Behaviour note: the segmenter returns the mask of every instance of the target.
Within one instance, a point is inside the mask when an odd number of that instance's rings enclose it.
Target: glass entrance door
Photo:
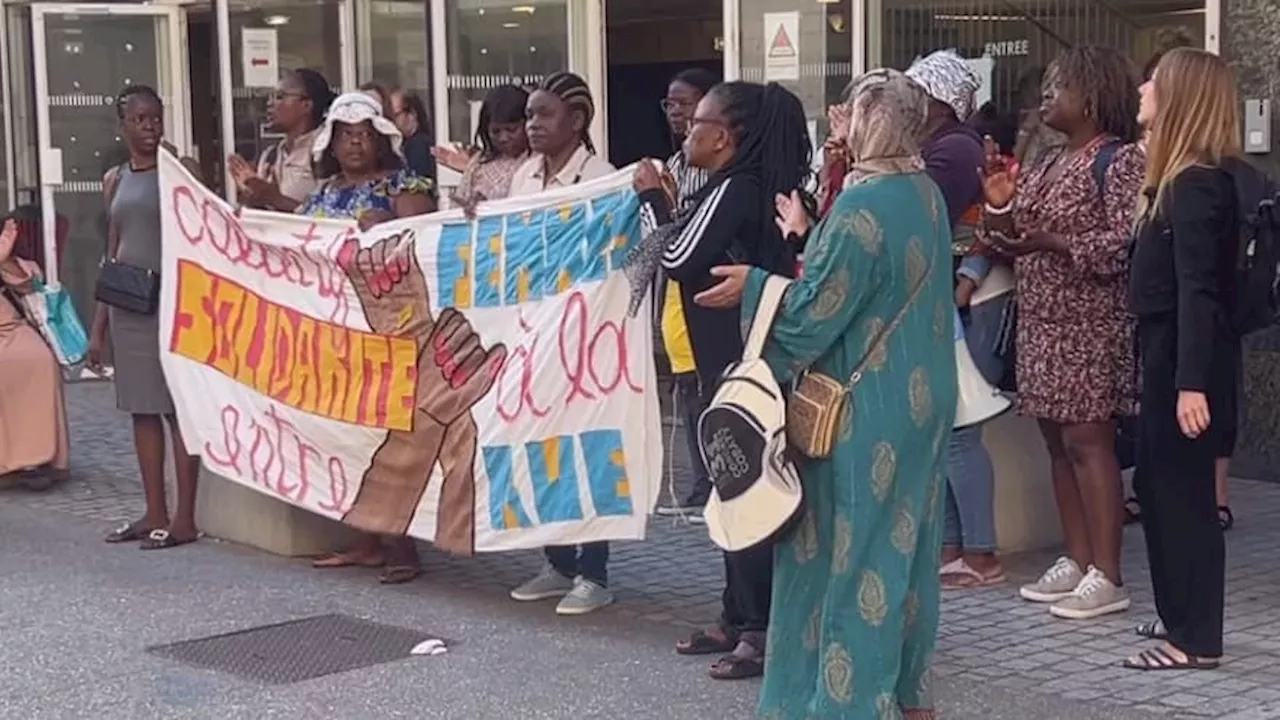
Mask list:
[[[92,316],[93,294],[99,262],[105,252],[107,220],[102,195],[102,179],[106,171],[128,160],[116,113],[116,98],[124,87],[142,84],[155,88],[166,104],[166,139],[184,154],[190,146],[185,56],[183,52],[184,18],[177,6],[129,4],[59,5],[35,4],[32,13],[32,41],[37,124],[41,227],[47,280],[51,286],[63,285],[70,291],[87,328]]]

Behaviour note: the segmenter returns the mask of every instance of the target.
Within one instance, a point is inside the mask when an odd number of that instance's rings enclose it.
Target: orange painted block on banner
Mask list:
[[[302,411],[353,424],[395,430],[411,430],[416,398],[418,347],[412,339],[370,333],[323,321],[263,298],[234,281],[210,272],[192,261],[181,260],[177,272],[177,304],[169,347],[171,352],[200,363],[271,399]]]

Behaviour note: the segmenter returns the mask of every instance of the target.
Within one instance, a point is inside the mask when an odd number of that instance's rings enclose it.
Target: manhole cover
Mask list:
[[[214,636],[147,648],[148,652],[197,666],[228,673],[259,683],[270,684],[287,684],[410,657],[410,650],[418,643],[433,636],[418,631],[376,623],[340,614],[330,614],[253,628]]]

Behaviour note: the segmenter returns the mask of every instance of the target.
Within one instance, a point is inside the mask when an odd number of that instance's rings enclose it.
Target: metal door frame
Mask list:
[[[55,159],[52,145],[49,100],[48,53],[45,17],[53,15],[164,17],[168,22],[168,38],[157,38],[162,43],[157,52],[158,72],[162,77],[159,90],[169,90],[170,100],[166,113],[165,136],[182,154],[188,153],[191,148],[189,75],[186,48],[186,16],[180,4],[83,4],[37,3],[32,5],[32,47],[36,112],[41,219],[47,285],[55,288],[60,286],[56,247],[56,209],[54,205],[54,185],[49,182],[51,175],[48,168]],[[58,168],[57,176],[62,176],[62,168]]]
[[[567,70],[578,74],[587,82],[597,106],[589,131],[598,153],[603,157],[608,157],[607,117],[608,113],[607,88],[607,62],[605,42],[605,0],[564,0],[566,15],[565,27]],[[437,143],[446,144],[450,142],[452,128],[449,107],[449,59],[448,34],[450,28],[446,0],[427,0],[430,22],[429,45],[428,49],[432,73],[431,104]],[[456,177],[456,173],[441,166],[441,174]]]

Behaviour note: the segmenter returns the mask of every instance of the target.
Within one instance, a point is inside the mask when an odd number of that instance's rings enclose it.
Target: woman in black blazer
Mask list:
[[[1228,322],[1234,299],[1238,224],[1233,178],[1226,169],[1241,163],[1240,102],[1232,73],[1219,57],[1200,50],[1181,47],[1163,56],[1151,80],[1142,86],[1140,121],[1150,129],[1146,177],[1130,267],[1130,303],[1137,320],[1142,383],[1136,471],[1158,620],[1138,626],[1138,635],[1164,643],[1128,659],[1125,667],[1144,670],[1216,668],[1222,655],[1224,588],[1224,543],[1215,494],[1215,459],[1235,431],[1240,340]]]

